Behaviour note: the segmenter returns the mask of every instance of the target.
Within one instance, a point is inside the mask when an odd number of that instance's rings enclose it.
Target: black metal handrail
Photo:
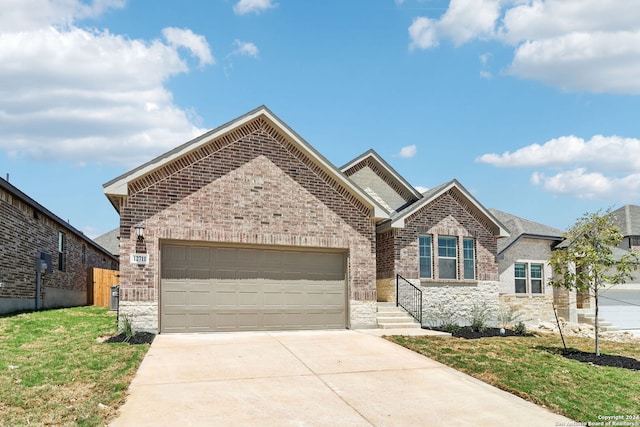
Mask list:
[[[396,305],[400,306],[404,309],[422,325],[422,291],[406,279],[401,276],[402,275],[397,274],[396,279]]]

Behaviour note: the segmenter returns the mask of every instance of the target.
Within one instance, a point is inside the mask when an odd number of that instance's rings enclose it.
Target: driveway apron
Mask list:
[[[111,426],[355,426],[541,426],[568,425],[569,420],[381,338],[364,332],[341,330],[334,331],[268,332],[158,335],[141,365],[129,389],[129,396]]]

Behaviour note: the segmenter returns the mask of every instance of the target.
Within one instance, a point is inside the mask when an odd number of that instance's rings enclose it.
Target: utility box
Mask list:
[[[118,311],[119,305],[119,285],[114,285],[116,286],[111,286],[110,293],[110,310],[113,311]]]

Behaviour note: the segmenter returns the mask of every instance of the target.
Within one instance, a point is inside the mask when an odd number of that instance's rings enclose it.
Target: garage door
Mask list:
[[[617,327],[623,330],[640,330],[640,290],[636,289],[632,290],[628,289],[614,289],[604,290],[600,295],[599,303],[600,307],[600,316]]]
[[[346,296],[345,253],[334,253],[278,250],[255,248],[236,248],[165,244],[162,248],[161,279],[161,303],[160,324],[161,332],[196,332],[346,328]]]

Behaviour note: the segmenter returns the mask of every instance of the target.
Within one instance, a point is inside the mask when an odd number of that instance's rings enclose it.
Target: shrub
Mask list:
[[[480,332],[484,332],[486,329],[491,318],[493,314],[492,310],[484,303],[474,303],[468,316],[468,320],[473,331]]]
[[[499,310],[498,315],[498,319],[499,323],[502,328],[509,328],[513,326],[518,322],[522,322],[522,314],[517,307],[509,306],[507,307],[503,306]]]
[[[132,338],[135,336],[135,331],[132,324],[131,319],[127,316],[122,316],[122,332],[125,336],[125,342],[127,342]]]
[[[428,313],[426,321],[429,326],[444,330],[448,332],[456,331],[460,329],[457,318],[458,318],[457,310],[452,306],[448,306],[442,303],[439,305],[434,307]]]
[[[522,321],[517,322],[514,327],[514,332],[519,335],[525,335],[526,333],[526,326],[524,322]]]

